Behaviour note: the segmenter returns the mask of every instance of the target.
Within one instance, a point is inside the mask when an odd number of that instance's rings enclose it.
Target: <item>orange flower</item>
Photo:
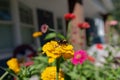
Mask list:
[[[88,59],[89,61],[94,63],[95,62],[95,58],[91,56],[88,56]]]

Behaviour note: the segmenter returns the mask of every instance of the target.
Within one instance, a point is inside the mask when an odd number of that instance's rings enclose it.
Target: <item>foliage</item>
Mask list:
[[[64,72],[64,80],[119,80],[120,78],[119,73],[120,75],[120,67],[115,67],[118,65],[116,64],[115,63],[115,59],[112,52],[109,52],[109,56],[104,58],[106,59],[106,62],[102,64],[104,65],[102,66],[98,66],[94,65],[94,62],[92,62],[87,59],[83,64],[79,64],[75,65],[71,62],[71,59],[69,59],[67,60],[62,57],[59,57],[59,68]],[[6,71],[10,73],[13,76],[18,78],[15,79],[20,80],[29,80],[31,76],[36,75],[38,75],[40,80],[40,77],[41,79],[40,75],[45,69],[46,67],[51,66],[57,66],[55,61],[52,63],[48,63],[48,58],[44,53],[43,55],[42,53],[37,56],[33,58],[34,64],[31,65],[27,67],[25,66],[21,66],[20,71],[18,74],[15,73],[9,69],[6,69]],[[117,61],[119,62],[119,58]],[[58,59],[58,58],[56,59],[57,61]],[[1,78],[0,80],[2,80]]]
[[[98,66],[96,66],[92,63],[88,61],[87,61],[81,65],[76,65],[76,66],[72,64],[70,60],[66,62],[63,64],[62,63],[62,68],[63,68],[65,73],[70,76],[72,80],[119,80],[120,78],[119,76],[120,72],[120,68],[118,67],[119,68],[115,68],[111,65],[113,65],[113,56],[108,56],[110,57],[106,57],[106,63],[104,63],[104,65],[102,67]]]

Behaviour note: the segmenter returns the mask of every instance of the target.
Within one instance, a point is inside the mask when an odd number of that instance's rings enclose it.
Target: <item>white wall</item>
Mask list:
[[[92,0],[93,1],[89,0],[83,0],[83,5],[84,3],[83,8],[84,6],[84,11],[85,15],[84,13],[85,17],[91,17],[89,18],[98,17],[99,13],[103,13],[103,14],[107,13],[107,12],[104,6],[102,6]]]
[[[91,18],[100,16],[99,15],[99,13],[105,14],[109,12],[109,11],[114,9],[114,8],[113,4],[111,0],[101,0],[99,3],[99,0],[83,0],[84,12],[86,17],[90,17]],[[101,2],[103,3],[100,3]]]

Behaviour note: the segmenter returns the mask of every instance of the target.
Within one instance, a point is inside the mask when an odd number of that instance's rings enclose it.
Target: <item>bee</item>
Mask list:
[[[68,43],[68,41],[66,40],[59,40],[58,43],[60,45],[67,45]]]

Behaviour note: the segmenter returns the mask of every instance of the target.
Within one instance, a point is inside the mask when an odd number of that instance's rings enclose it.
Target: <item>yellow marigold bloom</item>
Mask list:
[[[65,59],[69,59],[73,57],[74,53],[73,46],[69,44],[67,45],[61,45],[62,51],[62,55]]]
[[[47,42],[43,47],[42,50],[47,54],[49,52],[51,52],[55,50],[55,48],[57,48],[59,46],[57,42],[55,41],[49,41],[51,42]]]
[[[59,46],[59,45],[56,41],[51,41],[47,43],[42,47],[43,52],[47,54],[46,55],[50,58],[49,61],[49,62],[53,62],[54,60],[55,59],[61,56],[60,52],[58,51],[60,51]]]
[[[42,35],[42,32],[34,32],[33,35],[34,38],[38,37]]]
[[[20,71],[19,63],[18,65],[18,60],[15,58],[13,58],[7,61],[7,66],[8,64],[9,69],[13,70],[16,74],[17,73]]]
[[[48,63],[50,63],[54,62],[55,58],[49,58]]]
[[[50,67],[47,67],[41,74],[41,79],[44,80],[56,80],[56,67],[54,66]],[[60,68],[59,74],[58,78],[59,76],[59,80],[64,80],[64,76],[62,71],[61,70]]]
[[[46,54],[49,58],[49,63],[53,62],[54,60],[55,59],[61,56],[62,56],[66,59],[69,59],[73,57],[74,53],[73,46],[68,44],[60,44],[56,41],[53,41],[46,43],[43,47],[42,49],[45,54],[46,52]]]

